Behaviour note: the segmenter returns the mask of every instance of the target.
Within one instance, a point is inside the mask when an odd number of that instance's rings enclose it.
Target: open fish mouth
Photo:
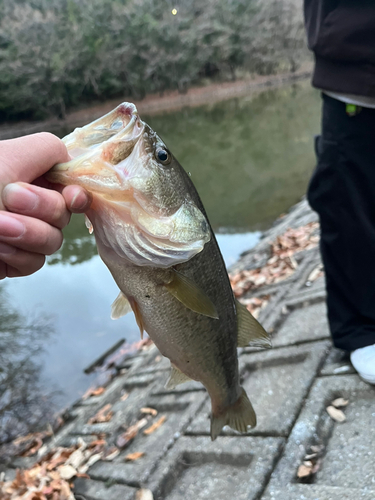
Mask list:
[[[64,185],[73,184],[80,185],[93,194],[93,201],[87,215],[94,229],[99,248],[111,248],[120,258],[124,258],[139,266],[153,266],[165,268],[187,261],[202,250],[204,246],[211,238],[211,230],[205,217],[191,199],[181,177],[181,172],[171,164],[171,168],[162,166],[156,157],[160,147],[167,148],[154,131],[140,119],[135,104],[123,103],[106,115],[81,128],[77,128],[63,140],[72,158],[69,162],[55,165],[47,174],[47,180]],[[176,183],[171,178],[174,174]]]
[[[95,193],[106,193],[115,198],[116,185],[123,194],[126,187],[121,177],[113,166],[125,161],[132,153],[144,129],[144,124],[140,119],[135,105],[131,103],[123,103],[114,110],[84,127],[75,129],[72,133],[62,139],[73,160],[55,165],[46,175],[49,181],[65,185],[72,184],[80,185]]]

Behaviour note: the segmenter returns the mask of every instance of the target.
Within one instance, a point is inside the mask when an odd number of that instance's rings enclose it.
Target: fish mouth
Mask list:
[[[55,165],[46,175],[48,181],[65,185],[73,184],[82,186],[91,192],[105,194],[116,198],[116,191],[123,196],[125,190],[124,179],[114,167],[124,161],[131,155],[143,132],[144,125],[139,116],[135,105],[131,103],[122,103],[109,113],[81,128],[76,128],[73,132],[62,139],[68,150],[72,160]]]

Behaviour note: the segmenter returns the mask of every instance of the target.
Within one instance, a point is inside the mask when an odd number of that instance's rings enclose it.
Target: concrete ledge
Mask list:
[[[181,437],[169,454],[167,460],[160,464],[150,481],[150,487],[154,494],[155,500],[224,500],[232,497],[238,500],[254,500],[258,499],[272,470],[274,463],[281,451],[284,440],[280,438],[220,437],[214,442],[207,438],[202,437],[194,438]]]
[[[340,377],[326,377],[316,380],[303,410],[292,430],[282,457],[273,473],[265,498],[277,498],[281,491],[294,491],[293,495],[302,490],[308,493],[310,485],[298,485],[297,470],[312,445],[319,445],[325,448],[320,468],[312,481],[311,495],[307,494],[306,499],[320,498],[328,500],[327,491],[334,492],[333,498],[362,498],[360,495],[367,492],[363,498],[374,500],[375,496],[375,470],[374,466],[375,434],[375,411],[374,404],[375,388],[361,381],[358,376],[344,376]],[[337,397],[349,398],[349,404],[344,410],[347,420],[342,423],[334,422],[326,411],[326,407]],[[289,498],[302,498],[295,495]],[[352,496],[347,496],[350,489]],[[339,493],[347,495],[339,497]]]

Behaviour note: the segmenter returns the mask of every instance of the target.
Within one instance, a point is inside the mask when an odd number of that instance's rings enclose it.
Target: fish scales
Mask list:
[[[114,264],[113,260],[103,258],[121,291],[135,299],[140,308],[145,329],[163,355],[167,357],[182,371],[192,379],[201,381],[211,395],[220,395],[221,407],[238,400],[239,395],[237,352],[237,326],[234,301],[226,271],[220,273],[223,263],[214,236],[203,250],[189,261],[178,266],[179,271],[194,281],[208,296],[216,306],[219,314],[219,320],[200,315],[188,309],[171,295],[161,284],[168,280],[169,271],[131,266],[125,266],[121,263]]]
[[[142,333],[146,331],[163,355],[171,360],[171,375],[167,385],[171,388],[189,379],[200,381],[208,391],[212,403],[211,438],[215,439],[225,424],[241,432],[256,424],[255,412],[239,380],[237,347],[249,344],[268,348],[270,342],[267,333],[242,305],[235,300],[222,256],[202,203],[192,181],[157,134],[139,118],[136,108],[132,103],[123,103],[110,113],[63,138],[74,160],[54,167],[47,176],[50,181],[65,184],[79,184],[89,190],[94,200],[86,215],[93,227],[100,256],[111,272],[120,290],[112,308],[112,318],[118,318],[132,309]]]

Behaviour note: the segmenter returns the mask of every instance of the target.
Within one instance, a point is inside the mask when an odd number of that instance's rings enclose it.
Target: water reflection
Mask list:
[[[12,306],[6,292],[5,285],[1,283],[0,288],[0,427],[0,444],[9,440],[20,434],[25,434],[32,428],[43,425],[51,419],[54,409],[53,396],[50,386],[47,392],[43,387],[40,379],[41,365],[41,354],[45,345],[50,339],[54,332],[50,319],[42,315],[32,318],[25,318],[16,308]]]
[[[268,227],[276,217],[298,201],[305,190],[315,160],[313,154],[312,137],[319,130],[320,106],[319,93],[311,89],[309,82],[273,90],[269,90],[249,97],[233,99],[213,105],[196,108],[187,108],[179,112],[143,118],[161,135],[184,168],[189,171],[202,199],[213,227],[217,232],[236,233]]]

